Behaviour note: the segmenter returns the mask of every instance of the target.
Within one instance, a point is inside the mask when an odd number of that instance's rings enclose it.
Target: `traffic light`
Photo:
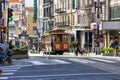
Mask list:
[[[13,16],[12,12],[14,11],[10,8],[8,8],[8,20],[9,22],[13,20],[12,16]]]
[[[2,33],[6,33],[6,27],[1,27],[1,31]]]

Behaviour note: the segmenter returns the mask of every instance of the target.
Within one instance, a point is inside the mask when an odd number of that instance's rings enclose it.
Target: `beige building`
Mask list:
[[[120,23],[120,14],[117,13],[120,13],[120,8],[119,10],[120,5],[120,1],[118,0],[106,0],[106,4],[104,5],[106,5],[105,10],[105,21],[103,23],[103,32],[105,40],[105,47],[109,47],[110,40],[111,38],[115,39],[119,39],[118,40],[120,44],[120,25],[119,27]]]
[[[28,7],[30,8],[26,8],[26,12],[27,24],[26,22],[27,26],[27,33],[29,36],[30,37],[37,37],[35,30],[37,29],[38,25],[38,23],[33,21],[33,16],[34,12],[33,11],[33,7]]]
[[[69,39],[69,43],[70,43],[75,39],[74,35],[74,31],[73,30],[75,27],[75,0],[54,0],[54,25],[53,29],[62,29],[66,30],[67,34],[68,32],[70,36]]]

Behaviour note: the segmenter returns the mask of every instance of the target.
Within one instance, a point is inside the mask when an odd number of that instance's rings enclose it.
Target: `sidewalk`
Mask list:
[[[37,53],[32,53],[28,52],[28,55],[31,56],[37,56],[44,57],[48,56],[49,58],[49,56],[54,57],[76,57],[75,54],[72,52],[64,52],[64,54],[62,55],[51,55],[47,54],[49,55],[43,54],[42,50],[41,52]],[[103,56],[101,55],[97,55],[94,53],[90,53],[87,55],[81,55],[83,56],[79,55],[77,57],[90,57]]]
[[[76,55],[72,52],[64,52],[64,54],[62,55],[47,55],[42,53],[44,52],[34,53],[29,53],[31,52],[28,53],[29,57],[101,57],[112,58],[110,57],[115,58],[120,58],[120,57],[112,56],[103,56],[102,54],[98,55],[95,54],[97,53],[90,53],[87,55],[82,55],[74,56]]]

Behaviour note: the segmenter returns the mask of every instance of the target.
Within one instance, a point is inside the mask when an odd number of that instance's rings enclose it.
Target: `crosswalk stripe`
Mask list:
[[[70,62],[65,61],[57,59],[53,59],[52,61],[57,62],[63,64],[69,64]]]
[[[111,63],[117,63],[114,61],[104,59],[92,58],[91,59],[104,62]]]
[[[12,73],[7,73],[3,72],[2,75],[2,76],[9,75],[13,75],[15,73],[10,72]]]
[[[35,65],[43,65],[46,64],[39,61],[28,61],[34,64]]]
[[[0,69],[4,70],[7,69],[7,70],[12,69],[16,69],[14,70],[19,69],[21,68],[8,68],[10,67],[6,68],[8,67],[4,67]]]
[[[0,80],[4,80],[9,78],[8,77],[0,77]]]
[[[4,69],[4,70],[1,71],[4,72],[14,72],[18,70],[8,70]]]
[[[95,63],[95,61],[91,61],[83,59],[74,59],[70,58],[69,60],[82,63]]]

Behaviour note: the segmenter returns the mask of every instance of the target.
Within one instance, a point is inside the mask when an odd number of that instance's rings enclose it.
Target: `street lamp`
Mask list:
[[[96,35],[97,39],[96,41],[97,45],[97,53],[95,54],[99,54],[99,50],[101,49],[99,49],[100,45],[99,47],[99,40],[100,42],[99,37],[100,39],[99,32],[99,24],[100,18],[100,14],[102,14],[102,6],[104,2],[104,0],[94,0],[95,7],[94,5],[95,9],[95,11],[97,18],[96,22],[97,24],[97,37]]]

